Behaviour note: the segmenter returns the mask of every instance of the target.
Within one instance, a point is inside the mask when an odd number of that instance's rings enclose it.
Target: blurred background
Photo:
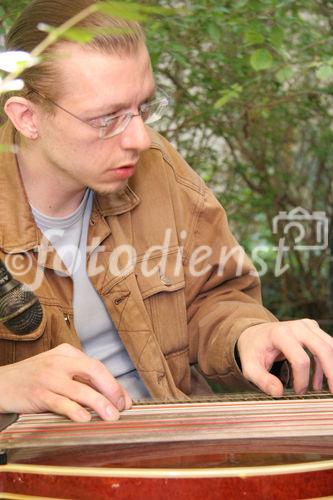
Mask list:
[[[265,305],[281,319],[308,317],[316,319],[325,330],[333,334],[333,234],[332,230],[333,202],[333,2],[322,0],[234,0],[148,1],[138,2],[147,6],[175,7],[175,14],[150,17],[144,24],[157,81],[172,97],[169,115],[159,126],[160,132],[167,137],[211,188],[227,212],[232,230],[255,264],[261,278]],[[8,30],[16,16],[30,0],[0,0],[0,31],[2,35]]]

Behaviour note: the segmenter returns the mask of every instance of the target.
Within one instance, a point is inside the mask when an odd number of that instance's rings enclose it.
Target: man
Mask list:
[[[166,141],[146,126],[160,116],[167,103],[156,88],[142,31],[137,25],[94,14],[79,24],[105,32],[86,45],[65,41],[54,43],[43,63],[24,72],[26,87],[21,94],[7,96],[4,109],[8,119],[2,131],[1,143],[15,142],[18,146],[16,156],[10,153],[2,154],[0,173],[1,193],[0,256],[14,276],[34,290],[43,307],[43,320],[37,329],[25,335],[16,334],[0,324],[0,412],[35,412],[48,410],[63,414],[76,421],[87,421],[90,417],[84,406],[92,407],[104,420],[119,418],[119,411],[130,406],[132,397],[179,398],[210,390],[204,377],[218,380],[226,390],[257,387],[268,394],[282,395],[282,382],[269,371],[276,360],[288,359],[291,365],[295,392],[306,392],[309,382],[310,358],[305,349],[314,355],[312,387],[320,390],[324,373],[333,392],[333,341],[313,320],[302,320],[279,323],[261,304],[259,284],[252,265],[243,255],[229,230],[224,212],[202,182]],[[43,37],[36,27],[40,21],[56,27],[91,4],[91,0],[35,0],[23,13],[8,35],[8,49],[30,51]],[[105,27],[114,31],[106,35]]]

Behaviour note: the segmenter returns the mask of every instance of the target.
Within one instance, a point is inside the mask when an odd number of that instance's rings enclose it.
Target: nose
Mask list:
[[[148,131],[140,115],[136,115],[132,117],[130,122],[126,128],[121,135],[121,144],[124,149],[131,149],[140,152],[147,150],[151,144],[151,140],[149,136]]]

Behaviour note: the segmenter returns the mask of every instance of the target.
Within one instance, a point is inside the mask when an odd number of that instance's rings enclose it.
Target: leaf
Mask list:
[[[107,9],[102,8],[100,11],[105,14],[118,18],[119,18],[130,21],[145,22],[148,20],[148,16],[135,12],[128,10],[125,12],[121,9],[111,9]]]
[[[285,68],[281,68],[276,74],[276,77],[279,82],[282,83],[285,81],[289,80],[293,75],[293,70],[289,67],[283,67]]]
[[[207,31],[211,38],[213,40],[217,42],[219,41],[221,36],[221,32],[218,26],[214,23],[209,23],[207,27]]]
[[[97,2],[95,5],[98,11],[113,16],[118,17],[129,20],[144,21],[148,19],[149,15],[159,14],[160,15],[168,15],[176,13],[175,9],[166,8],[158,6],[149,6],[129,3],[121,2]]]
[[[255,44],[259,44],[264,43],[265,39],[263,35],[259,32],[251,30],[247,31],[246,31],[244,35],[244,41],[248,44],[250,45]]]
[[[81,43],[87,43],[91,41],[94,38],[95,34],[93,31],[86,28],[85,28],[74,27],[69,29],[63,34],[63,38],[65,38],[69,40]]]
[[[233,6],[236,10],[237,9],[244,7],[248,2],[248,0],[238,0],[234,2]]]
[[[265,70],[271,68],[273,64],[273,58],[271,54],[267,49],[261,48],[252,53],[250,60],[250,63],[254,70],[257,71]]]
[[[307,64],[308,69],[309,68],[312,68],[321,66],[321,62],[319,61],[313,61]]]
[[[316,76],[319,80],[324,81],[328,80],[332,78],[333,78],[333,66],[323,65],[316,71]]]
[[[280,28],[276,27],[274,27],[271,32],[270,35],[270,41],[272,46],[278,49],[279,48],[282,46],[284,39],[284,33]]]
[[[188,60],[181,54],[177,52],[173,52],[172,54],[175,60],[183,66],[188,66]]]
[[[5,15],[6,17],[6,13],[5,10],[1,5],[0,7],[0,16],[2,19]]]
[[[238,84],[234,84],[231,88],[226,90],[222,91],[222,95],[214,104],[214,109],[219,109],[221,108],[231,101],[237,99],[242,91],[242,87]]]
[[[214,104],[214,109],[219,109],[226,105],[233,97],[233,95],[229,93],[230,94],[226,94],[217,100]]]

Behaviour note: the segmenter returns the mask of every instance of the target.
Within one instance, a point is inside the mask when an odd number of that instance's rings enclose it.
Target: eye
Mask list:
[[[127,114],[123,114],[116,116],[111,117],[113,118],[108,118],[108,122],[104,122],[103,128],[104,127],[106,135],[107,134],[117,132],[117,131],[122,129],[124,125],[128,122],[130,118],[130,114],[128,112]]]
[[[89,122],[92,126],[100,128],[101,127],[105,127],[121,116],[121,114],[115,112],[111,114],[98,117],[90,119]]]
[[[94,127],[99,128],[104,126],[103,122],[103,118],[94,118],[89,120],[88,123]]]

